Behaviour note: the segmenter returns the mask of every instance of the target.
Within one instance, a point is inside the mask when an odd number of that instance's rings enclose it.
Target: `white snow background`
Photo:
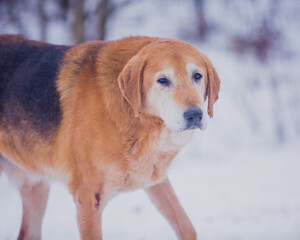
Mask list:
[[[206,132],[199,132],[192,141],[176,158],[169,170],[169,177],[181,202],[196,228],[199,238],[205,240],[300,240],[300,54],[299,1],[282,1],[280,12],[274,21],[282,37],[277,47],[282,50],[273,52],[267,64],[258,61],[251,52],[243,55],[238,55],[231,50],[228,36],[233,33],[247,30],[255,25],[257,19],[263,18],[272,0],[255,1],[255,5],[247,5],[247,1],[234,1],[245,5],[243,14],[248,14],[248,20],[242,21],[233,8],[225,7],[226,1],[209,1],[206,7],[206,14],[211,23],[217,26],[207,41],[203,43],[187,39],[212,60],[221,79],[221,90],[219,100],[215,105],[214,118],[210,120]],[[109,24],[108,36],[109,40],[131,35],[142,35],[168,37],[186,40],[186,35],[192,34],[195,29],[194,9],[192,1],[176,0],[141,0],[133,2],[115,13]],[[143,190],[138,191],[120,194],[110,202],[104,212],[103,221],[103,229],[104,239],[177,239],[171,228],[150,202]],[[53,183],[43,224],[42,235],[44,240],[58,239],[80,239],[77,226],[75,206],[67,188],[59,183]],[[16,239],[21,224],[22,208],[18,192],[8,181],[7,176],[3,173],[0,177],[0,239],[7,240]],[[62,44],[70,42],[71,36],[64,29],[64,24],[58,22],[49,26],[48,37],[50,42]],[[34,18],[26,13],[23,20],[28,22],[28,37],[38,39],[38,34]],[[15,33],[14,27],[0,25],[0,33]],[[275,79],[277,86],[275,95],[271,83]]]

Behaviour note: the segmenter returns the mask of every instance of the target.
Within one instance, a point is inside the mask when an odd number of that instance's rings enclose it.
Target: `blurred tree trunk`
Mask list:
[[[67,21],[67,18],[68,12],[70,8],[71,3],[69,2],[72,0],[56,0],[58,4],[60,11],[62,12],[61,17],[64,21]]]
[[[208,32],[208,26],[207,22],[205,18],[204,8],[205,2],[204,0],[194,0],[194,3],[196,12],[197,20],[197,25],[198,35],[202,41],[203,40],[204,40]]]
[[[44,8],[45,4],[45,0],[39,0],[38,3],[38,7],[37,5],[38,10],[38,14],[40,21],[40,38],[42,41],[46,41],[47,39],[47,30],[48,20],[49,20],[47,16]]]
[[[109,0],[100,0],[96,10],[96,16],[98,17],[97,30],[97,39],[100,40],[105,40],[107,35],[107,25],[108,21],[112,16],[115,11],[124,7],[133,2],[133,0],[125,0],[119,3],[117,3],[113,4],[113,1]]]
[[[16,27],[18,30],[20,34],[26,35],[27,33],[27,32],[19,16],[19,12],[22,10],[26,9],[28,2],[27,0],[22,1],[12,0],[0,0],[1,5],[5,7],[7,16],[8,16],[8,22],[13,23]],[[3,21],[2,16],[0,18],[2,22]]]
[[[110,0],[101,0],[96,10],[96,14],[98,17],[98,22],[97,26],[98,30],[98,34],[97,39],[100,40],[105,40],[106,36],[106,27],[108,19],[112,12],[114,8],[111,6],[110,5]]]
[[[73,40],[74,44],[79,44],[83,42],[84,40],[84,0],[74,0],[74,7],[73,5],[74,12],[73,31]]]

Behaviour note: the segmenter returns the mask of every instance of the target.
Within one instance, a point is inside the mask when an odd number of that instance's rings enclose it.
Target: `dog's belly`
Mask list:
[[[7,175],[10,180],[17,188],[22,189],[28,189],[32,186],[38,182],[42,181],[42,178],[39,176],[28,172],[20,166],[17,165],[12,161],[0,154],[0,169],[2,169]]]

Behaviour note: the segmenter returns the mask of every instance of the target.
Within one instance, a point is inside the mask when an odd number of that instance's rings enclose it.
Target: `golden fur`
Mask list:
[[[169,221],[180,239],[196,239],[196,233],[178,201],[166,176],[166,171],[172,160],[190,138],[194,129],[178,133],[168,129],[153,107],[147,105],[146,100],[152,85],[153,76],[165,66],[173,66],[175,76],[185,76],[180,64],[193,61],[205,71],[205,95],[200,97],[186,77],[180,78],[181,87],[175,92],[175,101],[183,107],[199,106],[203,110],[203,99],[208,99],[208,114],[213,117],[213,105],[218,97],[220,81],[217,74],[210,61],[189,44],[175,40],[143,37],[133,37],[111,42],[98,41],[86,43],[71,48],[63,55],[63,62],[57,75],[56,83],[62,115],[58,128],[49,135],[44,136],[29,127],[23,133],[20,129],[7,128],[1,124],[0,133],[0,151],[3,155],[0,165],[12,179],[18,179],[18,186],[22,194],[24,213],[19,239],[40,239],[40,224],[34,228],[27,215],[35,202],[36,221],[41,222],[48,195],[48,180],[59,179],[67,184],[76,204],[81,239],[101,239],[101,212],[108,200],[119,192],[140,188],[145,188],[152,200]],[[37,205],[35,198],[42,194],[45,199]]]

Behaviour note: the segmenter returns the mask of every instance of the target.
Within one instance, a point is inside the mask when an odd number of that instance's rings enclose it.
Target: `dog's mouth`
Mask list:
[[[185,127],[184,131],[187,130],[193,130],[198,129],[203,130],[203,125],[200,121],[200,123],[194,124],[187,124],[186,129]]]
[[[180,132],[191,130],[195,130],[199,129],[203,131],[204,129],[204,127],[202,123],[198,123],[200,124],[192,125],[187,125],[184,129],[183,128]]]

